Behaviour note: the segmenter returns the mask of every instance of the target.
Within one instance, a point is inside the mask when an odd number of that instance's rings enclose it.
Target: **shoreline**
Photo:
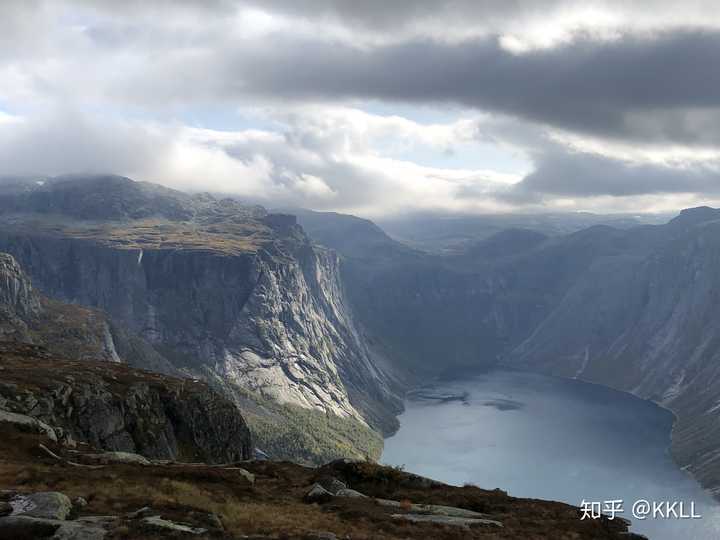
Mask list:
[[[513,367],[498,366],[491,368],[484,368],[476,370],[467,370],[452,377],[445,374],[436,376],[426,383],[412,388],[406,391],[403,397],[403,401],[407,400],[413,393],[420,392],[432,385],[445,381],[451,382],[463,376],[472,375],[477,376],[494,371],[503,371],[534,374],[575,381],[596,386],[607,390],[611,390],[652,404],[662,410],[669,412],[672,417],[669,444],[666,449],[672,461],[678,469],[692,480],[713,501],[720,507],[720,495],[715,495],[708,486],[704,485],[692,471],[688,470],[689,464],[683,465],[677,458],[673,449],[676,439],[675,434],[677,425],[680,420],[677,413],[668,406],[651,399],[640,396],[631,391],[619,388],[595,381],[588,380],[577,376],[568,376],[546,373],[538,371]],[[383,437],[383,441],[395,435],[402,425],[398,416],[398,429],[388,437]],[[439,405],[449,401],[437,400]]]

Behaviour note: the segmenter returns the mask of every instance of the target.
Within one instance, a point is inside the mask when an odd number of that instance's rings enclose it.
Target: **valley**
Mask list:
[[[376,461],[382,453],[382,438],[395,434],[406,391],[438,377],[451,380],[482,369],[510,368],[594,382],[657,402],[675,413],[671,445],[673,459],[715,496],[718,486],[717,389],[715,311],[718,212],[708,208],[689,209],[665,225],[640,225],[620,229],[603,225],[551,237],[537,230],[509,229],[449,254],[430,253],[399,243],[370,221],[346,215],[293,210],[272,214],[262,208],[206,194],[190,195],[118,176],[69,176],[36,185],[21,182],[4,186],[0,196],[0,261],[5,283],[1,325],[3,340],[24,343],[61,358],[124,365],[204,383],[235,405],[254,440],[244,454],[319,466],[340,457]],[[466,407],[474,389],[468,386],[460,392],[444,392],[436,401],[444,406]],[[514,411],[515,399],[500,396],[494,402],[498,411]],[[113,446],[84,434],[81,439],[111,450]],[[553,491],[523,495],[555,498]],[[43,421],[59,424],[52,415]],[[108,208],[106,220],[97,216]]]

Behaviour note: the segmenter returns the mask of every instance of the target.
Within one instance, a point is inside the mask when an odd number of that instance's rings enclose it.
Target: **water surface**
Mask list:
[[[487,489],[500,488],[515,496],[557,500],[580,506],[580,501],[624,500],[625,513],[618,515],[633,520],[632,530],[649,536],[653,540],[708,540],[720,538],[720,506],[673,462],[668,450],[673,419],[671,413],[649,402],[603,387],[577,381],[521,372],[494,371],[459,381],[438,383],[407,400],[398,433],[386,440],[382,460],[385,464],[404,465],[407,470],[457,485],[470,482]],[[691,500],[703,518],[696,520],[637,520],[632,518],[630,507],[637,499],[684,501],[687,510]]]

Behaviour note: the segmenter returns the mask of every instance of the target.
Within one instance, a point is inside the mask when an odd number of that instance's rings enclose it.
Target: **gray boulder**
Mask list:
[[[194,535],[200,535],[206,533],[208,529],[200,528],[195,528],[184,524],[178,523],[163,519],[159,516],[150,516],[152,517],[143,518],[142,522],[149,527],[166,531],[184,533]]]
[[[145,465],[151,465],[151,462],[146,458],[138,454],[128,452],[116,451],[111,452],[105,452],[98,454],[82,454],[82,460],[103,464],[122,464]]]
[[[53,441],[57,442],[57,436],[53,428],[41,421],[29,416],[0,409],[0,423],[9,423],[23,429],[43,434]]]
[[[367,498],[368,496],[357,491],[349,488],[341,489],[334,495],[338,497],[353,498]]]
[[[331,493],[318,483],[315,483],[310,489],[305,496],[306,502],[316,502],[320,503],[329,501],[333,498],[333,494]]]
[[[411,514],[394,514],[391,516],[395,519],[405,520],[418,523],[425,523],[425,522],[456,526],[462,527],[466,528],[473,525],[489,525],[499,527],[503,526],[501,522],[493,520],[477,518],[467,518],[439,515],[417,514],[409,513]]]
[[[27,517],[56,520],[65,520],[72,511],[72,504],[69,498],[61,492],[40,492],[27,495],[20,495],[11,500],[10,503],[13,508],[13,516],[20,515]]]
[[[328,491],[333,494],[337,494],[339,491],[349,488],[346,484],[334,477],[328,476],[319,479],[317,482],[319,484]]]

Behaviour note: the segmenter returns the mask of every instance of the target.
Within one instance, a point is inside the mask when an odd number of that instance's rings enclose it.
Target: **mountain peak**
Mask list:
[[[720,210],[712,208],[708,206],[701,206],[682,210],[679,215],[670,221],[671,224],[690,226],[712,220],[720,219]]]

